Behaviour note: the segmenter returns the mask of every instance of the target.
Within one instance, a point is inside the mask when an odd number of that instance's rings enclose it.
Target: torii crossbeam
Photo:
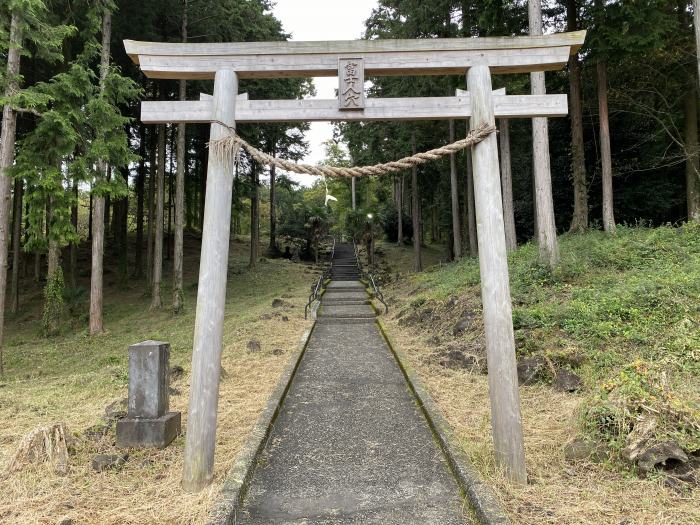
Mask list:
[[[557,117],[567,115],[566,95],[516,96],[492,93],[491,73],[520,73],[560,69],[581,46],[587,33],[583,31],[536,37],[305,42],[202,43],[192,44],[124,41],[126,51],[148,77],[163,79],[214,79],[214,95],[197,101],[143,102],[142,121],[146,123],[211,123],[210,140],[223,138],[228,131],[221,123],[233,128],[237,122],[470,119],[472,129],[484,124],[495,125],[495,118]],[[516,483],[526,483],[526,476],[501,193],[497,139],[493,134],[473,148],[472,157],[482,293],[495,459]],[[229,248],[233,158],[209,154],[192,364],[192,373],[182,487],[193,492],[210,484],[213,474],[223,324]],[[466,74],[468,92],[451,97],[367,99],[362,87],[365,76]],[[238,78],[322,77],[339,76],[339,98],[334,100],[251,100],[238,96]]]

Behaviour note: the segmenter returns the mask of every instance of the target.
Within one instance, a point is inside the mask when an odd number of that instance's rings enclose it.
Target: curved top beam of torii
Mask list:
[[[346,57],[364,58],[367,76],[460,74],[474,65],[488,65],[493,73],[520,73],[559,69],[567,63],[569,55],[575,53],[583,44],[587,32],[580,31],[540,36],[401,40],[400,39],[308,42],[180,43],[161,43],[124,40],[126,52],[148,77],[166,79],[213,79],[217,70],[232,69],[242,78],[315,77],[338,75],[338,60]]]

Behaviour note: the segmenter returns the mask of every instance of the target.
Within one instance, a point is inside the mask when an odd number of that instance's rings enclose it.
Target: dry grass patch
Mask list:
[[[225,372],[220,385],[219,417],[214,484],[199,494],[187,494],[180,489],[184,435],[164,450],[131,450],[128,461],[121,468],[97,473],[91,469],[91,458],[97,454],[121,454],[116,448],[113,424],[103,436],[86,434],[86,429],[99,430],[104,426],[105,407],[127,396],[127,345],[146,339],[159,339],[171,342],[171,365],[183,366],[185,375],[171,383],[170,409],[182,412],[184,430],[187,426],[187,407],[195,295],[196,263],[185,267],[189,268],[185,315],[174,317],[167,311],[149,314],[141,283],[106,291],[106,325],[110,332],[96,339],[68,329],[59,338],[43,339],[33,329],[37,306],[29,303],[20,321],[11,323],[7,348],[8,374],[5,383],[0,383],[0,471],[5,469],[23,437],[38,426],[62,421],[76,440],[66,476],[57,475],[47,464],[35,464],[0,480],[0,524],[56,524],[68,519],[74,524],[204,524],[224,478],[244,444],[308,323],[303,318],[303,306],[315,271],[305,265],[280,260],[265,262],[254,272],[246,270],[247,244],[233,243],[231,256],[222,363]],[[247,349],[248,340],[258,340],[262,349],[252,352]],[[272,298],[283,298],[286,303],[282,308],[271,308]]]
[[[412,311],[411,302],[416,300],[405,283],[389,289],[385,294],[393,299],[393,312],[384,320],[390,335],[416,372],[452,427],[459,442],[484,477],[496,488],[504,506],[514,523],[527,524],[577,525],[582,524],[687,525],[700,522],[700,508],[697,504],[697,494],[679,495],[663,487],[661,479],[640,479],[632,474],[620,472],[611,464],[583,462],[572,464],[565,462],[563,452],[564,444],[576,435],[578,410],[584,399],[582,395],[558,393],[546,385],[521,388],[521,397],[528,473],[531,480],[528,486],[520,488],[510,485],[496,468],[493,461],[487,376],[462,370],[453,370],[436,364],[430,358],[435,344],[429,340],[435,334],[446,338],[451,323],[439,319],[432,322],[430,328],[423,325],[409,328],[399,324],[401,308]],[[462,337],[467,340],[477,334],[471,333]],[[474,324],[480,327],[480,319]]]

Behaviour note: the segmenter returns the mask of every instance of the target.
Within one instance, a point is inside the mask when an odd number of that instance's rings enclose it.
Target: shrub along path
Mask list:
[[[275,426],[256,468],[237,523],[246,524],[279,523],[335,523],[428,524],[462,524],[467,522],[459,489],[378,327],[364,286],[360,281],[351,244],[336,247],[332,280],[324,295],[317,323]]]

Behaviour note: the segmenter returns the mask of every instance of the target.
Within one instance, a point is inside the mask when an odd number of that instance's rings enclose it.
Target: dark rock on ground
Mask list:
[[[170,387],[169,388],[169,395],[178,396],[182,394],[181,390],[176,388]]]
[[[677,462],[684,463],[688,463],[688,457],[676,441],[665,441],[653,445],[643,450],[639,455],[637,459],[637,465],[643,473],[648,473],[654,470],[657,466],[666,467],[675,467]]]
[[[104,415],[107,420],[113,420],[122,419],[127,416],[128,402],[128,398],[123,398],[125,399],[115,401],[111,403],[105,407]]]
[[[293,305],[290,303],[282,299],[276,298],[272,301],[272,307],[275,308],[289,307]]]
[[[559,392],[575,392],[581,389],[582,385],[582,381],[580,377],[569,370],[562,369],[557,371],[555,379],[553,383],[553,388]]]
[[[484,373],[487,369],[486,360],[484,356],[469,352],[453,347],[447,351],[437,355],[437,363],[446,368],[455,369],[465,369],[474,372]]]
[[[460,335],[470,328],[472,324],[474,318],[473,314],[468,313],[463,316],[459,320],[455,325],[453,329],[453,335],[456,336]]]
[[[287,316],[282,316],[282,318],[281,318],[283,322],[287,322],[289,321],[289,317]]]
[[[75,521],[73,519],[69,518],[62,518],[64,519],[60,519],[57,523],[57,525],[75,525]]]
[[[428,322],[432,320],[434,311],[430,308],[426,308],[420,312],[418,319],[422,323]]]
[[[173,381],[179,380],[184,374],[184,370],[182,366],[177,365],[173,365],[170,369],[170,380]]]
[[[688,488],[696,487],[700,487],[700,459],[693,458],[686,463],[680,463],[668,471],[668,477],[665,481],[665,484],[671,488],[680,492]]]
[[[109,434],[113,426],[113,420],[106,425],[102,424],[98,424],[91,427],[85,430],[83,434],[85,438],[94,441],[98,441],[100,440]]]
[[[279,348],[276,348],[272,350],[273,355],[282,355],[284,352],[284,350]]]
[[[572,462],[588,460],[597,461],[604,459],[605,453],[601,444],[597,443],[594,441],[581,437],[576,437],[567,443],[564,448],[564,456],[566,461]]]
[[[261,349],[261,344],[259,341],[255,340],[249,340],[246,346],[248,352],[259,352]]]
[[[517,371],[519,383],[521,385],[532,385],[537,383],[542,380],[546,373],[548,365],[546,359],[540,356],[532,356],[519,359],[517,363]]]
[[[128,459],[128,454],[124,455],[109,455],[101,454],[93,457],[91,464],[93,470],[99,473],[111,469],[118,468],[124,465]]]

